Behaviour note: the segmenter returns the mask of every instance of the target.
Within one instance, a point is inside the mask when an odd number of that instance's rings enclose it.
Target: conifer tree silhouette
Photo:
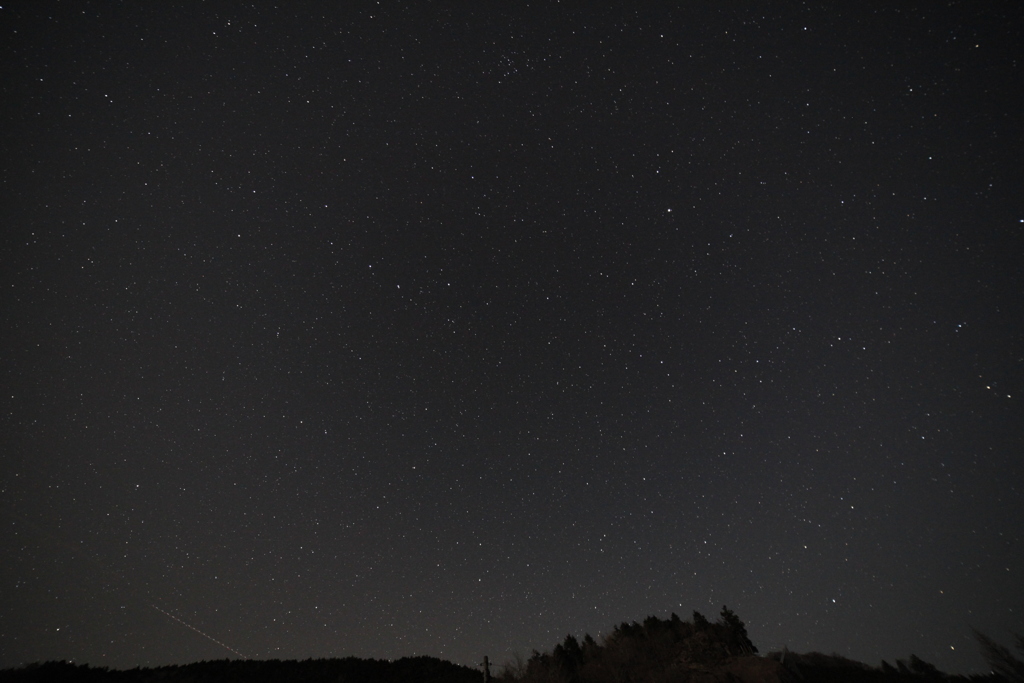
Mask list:
[[[693,616],[693,623],[695,628],[699,631],[705,631],[710,627],[710,623],[706,617],[698,611],[694,609]]]
[[[745,654],[756,654],[758,651],[748,636],[745,625],[732,610],[723,605],[720,622],[728,630],[730,638],[737,647]]]

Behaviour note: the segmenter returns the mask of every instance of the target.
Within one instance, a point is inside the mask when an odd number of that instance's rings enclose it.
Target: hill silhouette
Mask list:
[[[0,683],[258,683],[481,683],[481,673],[477,670],[432,657],[421,656],[404,658],[393,661],[360,658],[293,660],[214,660],[190,664],[126,670],[113,670],[63,662],[49,662],[0,672]]]
[[[299,683],[939,683],[1024,683],[1024,664],[1005,648],[980,633],[976,634],[993,673],[973,676],[949,675],[913,655],[892,665],[884,661],[878,668],[834,654],[775,652],[760,656],[739,617],[725,606],[714,623],[695,610],[689,622],[673,614],[666,620],[651,615],[641,622],[623,622],[599,642],[587,634],[580,640],[570,634],[549,652],[534,651],[529,659],[507,662],[498,679],[490,679],[488,673],[428,656],[409,657],[391,661],[357,658],[294,660],[221,660],[121,671],[63,662],[50,662],[0,671],[0,683]],[[1024,653],[1024,638],[1017,636],[1016,646]]]

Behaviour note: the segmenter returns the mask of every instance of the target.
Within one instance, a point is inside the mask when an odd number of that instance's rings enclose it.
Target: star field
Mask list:
[[[1024,629],[1021,368],[1024,364],[1021,8],[1012,3],[827,8],[814,5],[573,10],[551,3],[484,10],[421,3],[145,5],[53,1],[0,7],[3,176],[0,335],[0,667],[56,658],[124,668],[240,656],[264,658],[437,656],[468,665],[549,648],[568,633],[596,635],[627,619],[734,608],[760,650],[831,651],[873,664],[915,654],[949,672],[983,670],[971,627],[1002,641]]]

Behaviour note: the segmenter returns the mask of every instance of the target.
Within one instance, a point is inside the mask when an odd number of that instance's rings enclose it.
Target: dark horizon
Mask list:
[[[800,653],[785,649],[763,652],[750,640],[743,620],[724,605],[718,618],[711,619],[695,610],[691,619],[683,620],[674,612],[664,619],[654,615],[618,624],[609,633],[596,640],[588,633],[578,637],[568,633],[562,642],[526,656],[518,652],[504,662],[491,661],[486,654],[475,666],[461,665],[427,655],[387,659],[346,657],[294,659],[252,659],[230,650],[237,657],[122,669],[58,660],[28,663],[19,667],[0,669],[3,680],[19,681],[50,680],[102,680],[95,676],[109,674],[112,680],[194,680],[195,675],[210,680],[357,680],[367,683],[429,680],[438,683],[476,683],[481,674],[485,683],[539,683],[556,680],[590,683],[625,680],[641,683],[666,680],[689,681],[694,674],[701,680],[778,680],[903,682],[946,680],[951,682],[1014,681],[1024,669],[1024,635],[1015,633],[1011,649],[979,632],[974,633],[986,662],[985,673],[968,676],[943,671],[912,653],[909,657],[872,664],[820,652]]]
[[[972,627],[1001,642],[1024,629],[1022,472],[1024,361],[1022,4],[841,7],[571,9],[549,4],[482,11],[421,4],[108,5],[86,1],[5,4],[2,8],[0,359],[0,667],[61,658],[120,668],[242,655],[277,658],[434,656],[465,665],[525,652],[649,614],[736,609],[759,648],[833,652],[874,665],[914,654],[952,674],[983,670]]]

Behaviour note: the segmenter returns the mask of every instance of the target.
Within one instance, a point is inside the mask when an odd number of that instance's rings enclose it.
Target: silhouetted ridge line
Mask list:
[[[640,622],[623,622],[599,642],[586,633],[580,641],[570,634],[549,652],[534,652],[528,661],[507,662],[502,677],[504,683],[859,683],[991,682],[1018,681],[995,673],[982,676],[950,676],[912,654],[908,661],[898,660],[895,667],[885,662],[877,668],[835,654],[774,652],[761,657],[748,635],[744,624],[734,612],[723,606],[720,618],[713,622],[696,610],[691,621],[684,621],[674,613],[666,620],[651,615]],[[1003,649],[990,648],[1009,671],[1012,667]]]
[[[113,670],[63,662],[48,662],[0,672],[0,683],[103,683],[107,682],[126,683],[386,683],[480,683],[481,674],[477,670],[428,656],[418,656],[389,661],[361,658],[292,660],[214,660],[189,664],[125,670]]]

